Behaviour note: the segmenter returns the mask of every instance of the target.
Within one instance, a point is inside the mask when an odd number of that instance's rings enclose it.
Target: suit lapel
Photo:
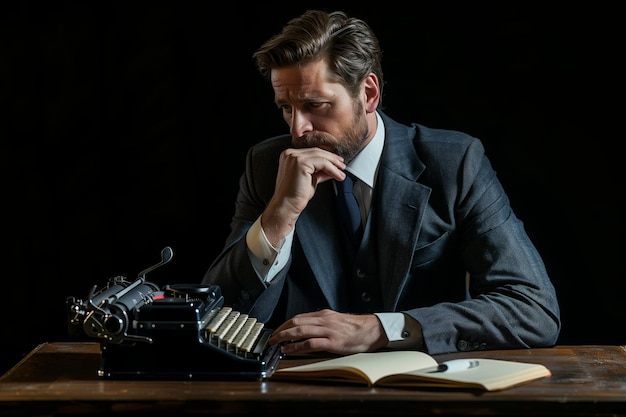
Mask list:
[[[379,167],[376,188],[379,192],[376,193],[378,244],[381,288],[394,289],[383,293],[383,305],[387,311],[394,311],[410,268],[414,248],[420,232],[424,211],[430,195],[430,188],[418,183],[417,179],[425,167],[418,157],[412,142],[415,133],[406,126],[400,125],[383,115],[386,128],[386,139]]]

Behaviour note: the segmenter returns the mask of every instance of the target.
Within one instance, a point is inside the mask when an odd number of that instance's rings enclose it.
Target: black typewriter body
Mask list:
[[[196,380],[219,379],[245,379],[264,380],[272,374],[282,357],[279,347],[269,345],[267,341],[272,331],[255,319],[226,307],[219,286],[196,284],[174,284],[161,287],[144,279],[147,272],[169,261],[173,255],[170,248],[162,250],[162,262],[142,272],[136,280],[132,281],[120,276],[110,278],[106,285],[99,290],[94,286],[86,301],[71,297],[67,298],[69,331],[71,335],[80,334],[99,341],[101,361],[98,377],[112,379],[179,379]]]

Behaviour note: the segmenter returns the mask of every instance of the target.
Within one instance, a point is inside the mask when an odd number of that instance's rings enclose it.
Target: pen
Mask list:
[[[452,360],[444,362],[438,365],[436,372],[451,372],[473,368],[477,367],[479,365],[479,361],[475,359],[455,359],[457,360]]]

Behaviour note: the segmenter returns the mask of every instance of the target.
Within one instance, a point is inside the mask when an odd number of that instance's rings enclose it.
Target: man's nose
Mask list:
[[[312,124],[309,118],[304,114],[302,112],[294,111],[292,115],[290,127],[290,134],[294,137],[300,137],[304,135],[304,134],[313,130]]]

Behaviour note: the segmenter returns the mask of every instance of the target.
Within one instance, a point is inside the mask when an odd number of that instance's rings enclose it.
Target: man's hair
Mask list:
[[[357,95],[361,82],[372,72],[378,77],[381,99],[383,87],[383,75],[381,63],[382,52],[377,38],[369,26],[363,20],[349,17],[342,11],[327,12],[316,10],[308,10],[304,14],[290,20],[280,33],[267,40],[253,55],[259,71],[266,79],[270,79],[270,73],[272,69],[326,60],[332,74],[336,75],[336,81],[345,86],[353,95]]]

